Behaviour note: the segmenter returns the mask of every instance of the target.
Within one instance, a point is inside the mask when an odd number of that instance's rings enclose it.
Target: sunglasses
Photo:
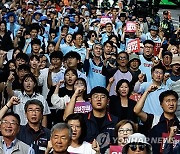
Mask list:
[[[129,146],[132,151],[136,151],[137,150],[137,146],[138,147],[140,151],[144,151],[144,150],[146,146],[146,144],[142,144],[138,143],[139,144],[130,144]]]

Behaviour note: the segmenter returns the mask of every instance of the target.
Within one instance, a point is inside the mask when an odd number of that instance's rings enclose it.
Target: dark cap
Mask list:
[[[81,60],[81,58],[80,54],[75,51],[71,51],[67,53],[64,57],[65,61],[66,60],[69,58],[76,58],[77,60]]]
[[[109,97],[109,93],[106,88],[98,86],[97,86],[93,88],[90,93],[90,97],[92,97],[93,94],[98,93],[102,93],[106,95],[108,97]]]
[[[163,15],[168,15],[168,11],[166,10],[167,11],[163,11]]]
[[[168,55],[172,58],[173,55],[172,54],[170,51],[166,51],[162,53],[162,57],[165,57],[163,56]]]

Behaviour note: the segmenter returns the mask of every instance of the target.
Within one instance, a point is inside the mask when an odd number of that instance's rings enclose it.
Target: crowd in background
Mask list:
[[[107,1],[100,2],[93,0],[31,0],[1,0],[0,5],[0,111],[1,126],[0,151],[14,153],[19,152],[33,154],[66,152],[86,154],[101,153],[111,153],[114,145],[121,147],[120,152],[131,154],[138,150],[143,153],[164,154],[179,154],[180,148],[178,136],[180,113],[180,28],[174,26],[171,17],[170,11],[165,10],[161,18],[156,7],[149,9],[144,1],[140,3],[132,0],[114,1],[112,5]]]

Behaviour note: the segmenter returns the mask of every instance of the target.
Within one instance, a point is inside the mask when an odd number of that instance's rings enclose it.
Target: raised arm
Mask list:
[[[13,96],[14,95],[14,91],[12,89],[12,83],[14,80],[14,76],[12,72],[11,72],[8,78],[7,83],[7,91],[9,98]]]
[[[66,106],[63,118],[64,121],[66,119],[68,115],[72,114],[74,111],[74,109],[77,98],[82,91],[82,90],[83,89],[78,87],[75,91],[73,95],[70,100],[69,104]]]
[[[58,93],[59,95],[59,88],[64,82],[64,80],[60,80],[56,86],[55,90],[52,96],[51,97],[51,102],[55,108],[56,107],[58,109],[64,109],[66,105],[66,103],[70,101],[70,97],[67,95],[66,95],[63,97],[59,97]]]
[[[134,111],[139,118],[144,122],[146,122],[147,118],[147,113],[145,113],[142,109],[144,105],[146,99],[149,93],[157,89],[157,86],[152,84],[153,85],[149,85],[151,86],[146,90],[137,103],[134,108]]]
[[[6,105],[4,105],[4,106],[0,111],[0,120],[1,120],[5,113],[14,105],[20,104],[19,103],[19,98],[15,96],[12,96],[14,97],[10,97],[12,98],[8,101]]]
[[[49,67],[47,81],[48,89],[50,89],[52,85],[52,73],[54,69],[54,67],[55,66],[51,65]]]

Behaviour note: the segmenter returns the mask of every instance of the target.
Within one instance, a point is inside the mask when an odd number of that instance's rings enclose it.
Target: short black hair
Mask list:
[[[60,58],[58,59],[63,60],[63,53],[60,51],[55,51],[51,53],[50,56],[50,60],[53,58]]]
[[[167,90],[163,92],[159,95],[159,100],[161,105],[164,99],[164,97],[166,97],[172,95],[176,98],[177,101],[179,98],[178,94],[176,94],[178,93],[172,90]]]
[[[69,72],[71,72],[69,71],[73,72],[73,74],[77,77],[78,77],[77,70],[71,68],[67,68],[65,71],[64,76]]]
[[[41,45],[41,43],[40,39],[35,38],[35,40],[34,38],[31,42],[31,46],[32,45],[36,44]]]
[[[155,71],[155,69],[160,69],[164,72],[162,73],[165,74],[166,69],[162,64],[161,62],[160,64],[153,66],[151,70],[151,73]]]
[[[30,31],[34,30],[38,30],[36,31],[39,32],[40,27],[38,23],[34,23],[30,25]]]
[[[72,37],[74,41],[75,39],[76,41],[76,36],[79,35],[81,35],[83,38],[83,34],[78,32],[75,32]]]
[[[21,52],[17,54],[16,57],[16,61],[18,59],[22,59],[26,61],[27,64],[29,62],[29,58],[27,54],[23,53],[22,54]]]
[[[143,43],[143,45],[147,44],[151,44],[151,45],[155,46],[155,43],[151,40],[145,40]]]
[[[103,46],[105,46],[106,44],[110,44],[113,48],[113,42],[109,40],[105,41],[107,42],[104,42]]]
[[[78,143],[81,144],[83,143],[85,136],[86,138],[87,132],[87,128],[86,123],[83,117],[83,114],[81,113],[74,113],[72,114],[71,114],[66,118],[65,122],[68,123],[68,121],[73,120],[79,120],[81,129],[81,135],[79,136]]]
[[[95,86],[97,87],[94,87],[91,91],[89,96],[92,97],[93,94],[97,93],[101,93],[105,94],[109,99],[109,93],[107,89],[103,87],[99,86]]]
[[[121,51],[123,52],[119,52],[118,55],[119,56],[121,54],[125,54],[128,60],[129,60],[129,54],[125,51]]]
[[[30,58],[30,60],[33,60],[34,58],[38,61],[40,61],[40,57],[37,55],[31,55]]]
[[[29,105],[33,104],[34,105],[38,105],[41,109],[41,113],[43,113],[44,109],[44,107],[41,101],[40,101],[36,99],[31,99],[33,100],[28,100],[25,105],[24,108],[25,112],[27,112],[27,109]]]
[[[81,60],[81,58],[80,54],[75,51],[71,51],[67,53],[64,57],[65,61],[66,60],[69,58],[76,58],[77,60]]]
[[[162,52],[162,58],[166,55],[168,55],[172,58],[173,57],[172,52],[168,51],[164,51],[166,52]]]
[[[31,72],[30,67],[29,65],[25,64],[21,64],[20,66],[19,64],[18,71],[23,70],[24,70],[30,73]]]
[[[16,118],[18,122],[18,124],[19,126],[21,122],[20,117],[19,115],[13,112],[9,112],[5,113],[2,117],[2,119],[3,119],[8,116],[12,116]]]

